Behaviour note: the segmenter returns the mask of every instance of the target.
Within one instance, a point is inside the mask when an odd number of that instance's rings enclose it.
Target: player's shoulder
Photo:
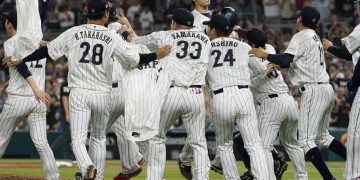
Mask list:
[[[272,54],[276,54],[276,51],[274,47],[270,44],[265,44],[265,49],[268,53]]]
[[[18,36],[16,35],[12,37],[5,41],[4,44],[3,43],[5,53],[7,53],[9,55],[8,53],[13,53],[12,51],[16,50],[15,49],[15,47],[17,43]]]

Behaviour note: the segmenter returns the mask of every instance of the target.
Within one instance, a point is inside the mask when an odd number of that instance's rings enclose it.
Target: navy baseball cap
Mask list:
[[[230,30],[230,23],[228,19],[223,15],[219,14],[216,14],[211,17],[210,21],[204,21],[203,23],[204,25],[208,25],[211,28],[213,28],[221,30],[224,32],[226,32]]]
[[[194,17],[192,13],[188,10],[181,8],[180,8],[173,11],[172,20],[178,24],[181,25],[193,27],[194,21]]]
[[[16,30],[17,26],[17,14],[15,10],[14,11],[6,12],[1,13],[1,18],[5,20],[7,20],[13,25]]]
[[[309,6],[305,6],[302,11],[297,15],[300,17],[302,17],[302,21],[311,26],[311,27],[308,28],[316,29],[317,26],[320,19],[320,13],[316,8]]]
[[[238,32],[239,39],[245,39],[248,41],[250,45],[254,44],[256,48],[263,47],[265,47],[265,45],[267,41],[267,37],[265,32],[261,30],[256,28],[251,28],[253,29],[247,30],[239,29]]]
[[[100,15],[105,12],[105,11],[109,9],[109,4],[107,0],[88,0],[87,3],[87,8],[86,8],[84,13],[83,16],[89,18],[95,17]]]

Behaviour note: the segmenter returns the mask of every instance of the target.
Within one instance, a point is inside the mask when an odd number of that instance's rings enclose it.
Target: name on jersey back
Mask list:
[[[198,39],[204,42],[204,44],[207,44],[208,43],[208,39],[206,35],[200,32],[174,32],[176,33],[172,33],[172,37],[175,39],[182,38],[186,38],[190,37]]]
[[[212,47],[228,46],[232,47],[236,47],[238,46],[238,42],[231,41],[225,40],[221,40],[223,41],[219,41],[213,42],[211,43]]]
[[[108,44],[112,41],[112,38],[108,36],[102,32],[89,30],[87,31],[81,31],[76,33],[75,35],[75,39],[78,40],[84,39],[87,38],[97,39],[102,41]]]

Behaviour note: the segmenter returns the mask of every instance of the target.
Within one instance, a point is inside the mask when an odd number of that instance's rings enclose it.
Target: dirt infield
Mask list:
[[[43,177],[39,177],[25,176],[13,175],[1,174],[0,176],[0,180],[44,180],[44,178]]]
[[[3,168],[42,168],[42,165],[39,163],[0,163],[0,169]]]

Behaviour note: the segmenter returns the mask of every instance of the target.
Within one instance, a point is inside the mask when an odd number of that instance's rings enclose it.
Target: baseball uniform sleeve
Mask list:
[[[68,53],[70,48],[69,48],[72,43],[73,36],[72,36],[69,34],[73,31],[72,29],[74,28],[71,28],[60,35],[55,39],[52,41],[47,45],[48,49],[48,53],[51,58],[51,59],[56,60],[65,55]]]
[[[352,33],[348,36],[342,39],[343,44],[344,44],[350,53],[353,54],[358,50],[359,50],[360,46],[360,25],[357,25],[354,29]]]
[[[164,33],[167,33],[163,31],[159,31],[161,32],[154,32],[148,35],[144,36],[139,36],[134,39],[134,42],[137,44],[141,44],[146,46],[150,48],[150,49],[154,49],[158,48],[161,41],[160,37],[164,37]]]
[[[292,38],[288,47],[284,53],[292,55],[296,57],[299,56],[300,56],[305,52],[306,48],[304,47],[307,47],[303,45],[303,40],[301,38],[303,37],[299,34],[295,34],[293,38]],[[297,58],[294,58],[294,59],[295,60]]]
[[[136,68],[139,63],[140,59],[140,55],[138,49],[136,46],[126,42],[119,37],[120,36],[115,36],[116,41],[114,55],[115,59],[121,64],[123,68],[128,69]]]
[[[251,73],[251,79],[256,79],[261,78],[266,76],[266,72],[267,68],[266,64],[260,59],[255,57],[251,57],[249,61],[249,68]]]

